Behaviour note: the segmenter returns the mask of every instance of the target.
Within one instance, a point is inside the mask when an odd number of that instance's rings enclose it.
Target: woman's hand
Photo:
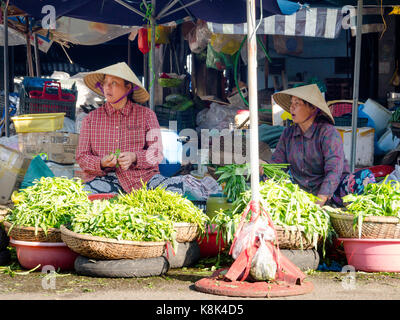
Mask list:
[[[132,164],[136,163],[137,160],[137,156],[135,152],[123,152],[119,155],[118,162],[122,170],[126,171]]]
[[[117,159],[115,155],[113,154],[112,154],[104,156],[101,160],[101,166],[102,168],[111,167],[115,167],[117,163]]]
[[[318,195],[316,196],[320,199],[316,201],[316,204],[320,205],[321,207],[325,205],[326,201],[328,200],[328,196],[324,195]]]

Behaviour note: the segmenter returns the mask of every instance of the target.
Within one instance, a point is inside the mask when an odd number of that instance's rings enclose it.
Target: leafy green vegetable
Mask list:
[[[332,230],[329,214],[325,210],[315,203],[317,197],[303,190],[296,184],[292,183],[288,180],[275,181],[274,179],[270,179],[264,182],[260,182],[260,195],[263,208],[270,214],[271,218],[275,225],[285,228],[295,226],[302,231],[307,239],[312,242],[316,248],[320,236],[325,241]],[[225,242],[230,242],[233,238],[243,211],[251,200],[251,190],[247,190],[233,204],[232,210],[221,211],[211,219],[210,224],[216,224]]]
[[[208,220],[208,216],[200,209],[195,206],[191,201],[181,196],[180,194],[168,191],[161,186],[154,189],[147,189],[145,185],[142,188],[135,190],[128,194],[120,194],[117,200],[120,203],[142,209],[147,215],[162,216],[169,217],[174,222],[184,222],[197,224],[200,230],[204,232],[205,224]]]
[[[386,179],[380,184],[372,183],[365,185],[364,193],[360,195],[350,194],[347,195],[342,198],[344,203],[347,204],[344,212],[349,213],[354,215],[354,228],[356,227],[360,217],[361,221],[367,216],[389,216],[400,217],[400,182],[396,181],[391,181],[388,184]]]
[[[48,228],[58,228],[63,224],[67,224],[71,221],[71,217],[78,213],[85,212],[90,205],[87,192],[83,190],[83,186],[80,179],[70,179],[62,177],[41,177],[40,180],[35,180],[32,186],[22,190],[14,196],[15,201],[13,211],[5,218],[12,223],[11,229],[15,225],[30,227],[35,227],[35,233],[37,234],[38,228],[42,228],[47,235]]]
[[[111,151],[110,155],[115,155],[117,159],[119,158],[121,151],[120,149],[116,149],[116,150],[113,154]],[[116,168],[120,167],[119,166],[118,162],[116,165]]]
[[[147,214],[143,209],[112,201],[95,200],[88,211],[79,213],[73,217],[71,223],[72,231],[83,234],[87,234],[120,240],[141,241],[173,241],[175,237],[173,223],[167,216],[161,215],[155,215]]]
[[[217,182],[220,184],[225,184],[224,191],[230,201],[234,201],[238,199],[243,192],[250,189],[247,183],[250,179],[250,163],[240,164],[242,165],[234,164],[228,165],[217,168],[215,172],[216,175],[219,175]],[[273,179],[286,179],[290,176],[281,169],[287,168],[290,164],[262,164],[263,169],[264,173],[268,178]]]

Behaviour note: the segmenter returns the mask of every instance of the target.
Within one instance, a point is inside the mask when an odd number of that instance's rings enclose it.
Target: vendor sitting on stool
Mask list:
[[[83,171],[83,178],[86,183],[85,190],[94,193],[117,193],[121,191],[129,192],[142,187],[142,181],[146,183],[155,175],[159,174],[158,165],[163,159],[160,127],[155,112],[137,103],[144,103],[149,99],[149,95],[135,75],[126,63],[122,62],[87,74],[84,78],[85,84],[92,90],[106,99],[106,104],[89,113],[87,117],[83,119],[76,155],[76,159]]]
[[[273,154],[270,163],[290,163],[289,171],[292,181],[306,191],[315,195],[320,199],[316,202],[322,206],[326,204],[334,205],[339,207],[343,206],[342,197],[349,193],[362,194],[367,183],[375,183],[375,178],[370,170],[365,169],[350,173],[349,165],[345,157],[342,139],[334,124],[334,119],[324,98],[317,85],[313,84],[286,90],[273,95],[273,100],[292,116],[293,124],[284,130]]]

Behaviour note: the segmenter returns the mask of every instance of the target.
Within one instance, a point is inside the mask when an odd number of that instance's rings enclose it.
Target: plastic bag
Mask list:
[[[32,160],[30,164],[22,182],[21,185],[20,189],[24,189],[32,185],[34,180],[37,179],[39,180],[42,177],[52,177],[56,176],[54,174],[47,165],[42,159],[39,155],[32,159]]]
[[[231,68],[233,67],[232,56],[224,54],[225,53],[220,53],[214,50],[210,43],[209,42],[207,49],[207,53],[206,64],[207,68],[212,68],[220,71]]]
[[[216,52],[224,53],[225,54],[232,55],[236,53],[239,49],[242,41],[244,37],[244,35],[229,34],[212,34],[211,39],[210,38],[211,45]]]
[[[250,274],[254,280],[263,281],[274,280],[276,275],[277,269],[277,265],[275,261],[272,253],[265,243],[264,235],[260,233],[259,238],[260,245],[258,249],[251,262]]]
[[[196,25],[192,30],[188,32],[187,37],[188,42],[190,49],[193,53],[199,53],[203,51],[207,46],[212,34],[210,30],[208,29],[207,24],[205,21],[198,19]]]
[[[238,235],[233,248],[232,255],[233,259],[237,259],[243,250],[253,245],[256,234],[259,238],[263,237],[264,241],[273,241],[275,238],[274,230],[269,226],[266,218],[261,216],[254,221],[246,223],[243,227]]]

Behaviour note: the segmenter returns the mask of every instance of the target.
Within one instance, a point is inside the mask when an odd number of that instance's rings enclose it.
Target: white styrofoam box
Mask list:
[[[362,128],[357,128],[356,143],[356,153],[355,166],[359,166],[366,167],[372,166],[374,161],[374,138],[375,132],[374,128],[368,127],[364,127]],[[351,159],[352,130],[352,126],[344,127],[339,126],[335,128],[339,131],[342,138],[343,142],[345,157],[350,165]]]

